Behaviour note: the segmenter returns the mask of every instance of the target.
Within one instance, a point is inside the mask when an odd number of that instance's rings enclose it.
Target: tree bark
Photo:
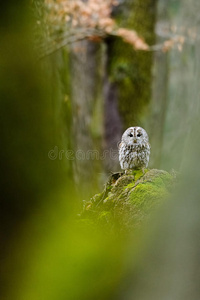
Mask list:
[[[74,159],[73,163],[75,180],[79,187],[82,187],[83,195],[89,195],[92,191],[97,181],[95,173],[96,170],[95,165],[97,163],[96,156],[100,154],[95,152],[93,133],[93,116],[98,93],[99,85],[98,81],[99,79],[98,75],[99,69],[99,58],[100,48],[99,44],[94,43],[90,41],[81,41],[72,45],[71,52],[71,92],[72,114],[72,135],[74,146],[73,145],[74,155]],[[94,151],[94,159],[92,156],[92,151]]]
[[[114,112],[115,113],[105,113],[105,120],[104,124],[105,132],[105,148],[108,149],[115,144],[114,150],[117,151],[117,140],[119,143],[122,132],[128,127],[133,126],[143,126],[145,118],[147,114],[146,110],[151,98],[152,70],[153,58],[152,53],[141,51],[134,51],[132,46],[123,42],[120,38],[109,38],[106,43],[107,49],[106,79],[104,83],[106,87],[107,92],[105,96],[105,108]],[[119,7],[114,10],[113,14],[117,18],[119,26],[129,28],[137,31],[145,40],[149,45],[154,44],[155,38],[154,28],[156,19],[156,0],[140,1],[142,0],[130,1],[126,0]],[[112,165],[112,170],[120,169],[119,168],[118,158],[107,160],[107,165]],[[109,126],[110,123],[116,125]]]
[[[167,106],[168,100],[168,53],[166,52],[159,51],[154,53],[153,84],[152,101],[150,102],[149,109],[149,115],[146,122],[149,129],[149,136],[152,150],[151,155],[150,166],[160,168],[163,151],[164,128],[166,119]],[[169,28],[169,24],[168,9],[169,1],[160,1],[158,4],[158,18],[156,26],[156,30],[157,34],[156,43],[160,44],[164,42],[164,38],[159,35],[159,31],[165,28]]]

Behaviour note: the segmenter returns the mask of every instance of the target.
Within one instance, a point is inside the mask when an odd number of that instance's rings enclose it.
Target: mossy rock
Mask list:
[[[135,170],[131,171],[127,174],[121,173],[113,173],[108,180],[102,193],[96,195],[87,202],[84,202],[83,211],[81,215],[81,219],[89,219],[89,220],[107,227],[108,225],[112,228],[117,227],[126,230],[140,225],[160,203],[164,201],[170,193],[176,181],[176,174],[167,172],[162,170],[153,169],[149,170],[146,169],[144,175],[142,170]]]

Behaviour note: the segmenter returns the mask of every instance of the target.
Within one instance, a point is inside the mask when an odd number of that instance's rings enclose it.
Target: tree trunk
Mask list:
[[[98,93],[99,85],[98,81],[99,79],[98,75],[99,69],[99,60],[100,48],[98,44],[88,41],[82,41],[73,44],[71,51],[71,90],[72,116],[72,136],[74,144],[73,148],[74,150],[74,172],[75,180],[79,187],[82,187],[84,196],[92,194],[92,191],[96,183],[96,179],[97,177],[95,173],[96,169],[95,167],[100,153],[95,151],[93,133],[93,126],[98,126],[98,124],[93,125],[93,116]]]
[[[122,133],[127,127],[134,126],[143,126],[145,117],[147,113],[146,110],[151,98],[152,69],[153,59],[152,53],[143,51],[134,51],[132,46],[123,42],[120,38],[109,38],[107,41],[107,50],[106,79],[104,83],[106,87],[105,108],[115,113],[105,113],[106,118],[104,123],[105,131],[105,148],[108,149],[114,145],[114,150],[117,151],[117,142],[119,142]],[[155,40],[154,28],[156,17],[156,0],[151,0],[145,1],[137,0],[135,1],[124,1],[119,7],[114,10],[113,14],[117,17],[119,26],[136,30],[145,40],[149,45],[154,44]],[[106,163],[108,165],[112,165],[112,170],[120,169],[119,168],[118,158],[113,159],[110,158]],[[113,123],[112,127],[108,126]]]
[[[146,122],[149,129],[149,136],[152,150],[151,155],[150,165],[160,169],[163,150],[164,127],[165,125],[167,107],[168,95],[168,53],[166,52],[159,51],[154,54],[153,91],[152,100],[149,106],[149,116]],[[169,24],[168,9],[169,1],[160,1],[158,4],[158,18],[156,27],[157,35],[156,43],[159,44],[163,43],[165,39],[160,35],[160,30],[163,30],[165,28],[169,28]]]

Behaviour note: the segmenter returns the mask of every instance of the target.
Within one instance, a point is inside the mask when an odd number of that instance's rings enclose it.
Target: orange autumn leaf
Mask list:
[[[149,47],[144,41],[141,37],[139,37],[137,33],[135,31],[123,28],[119,28],[117,31],[117,35],[121,37],[124,41],[132,45],[133,45],[134,48],[138,50],[148,50],[149,48]]]

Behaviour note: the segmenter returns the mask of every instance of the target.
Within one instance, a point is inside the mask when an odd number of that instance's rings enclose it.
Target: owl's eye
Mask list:
[[[129,137],[133,137],[133,133],[132,135],[130,132]]]
[[[139,137],[143,134],[139,133],[138,132],[137,137]]]

